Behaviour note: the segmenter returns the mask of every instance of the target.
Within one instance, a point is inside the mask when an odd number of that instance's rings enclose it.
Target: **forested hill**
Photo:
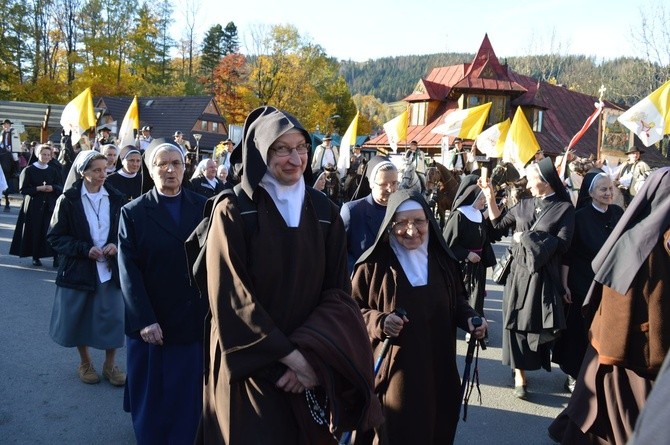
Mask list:
[[[605,99],[624,105],[632,105],[646,96],[670,78],[670,66],[661,66],[636,58],[625,57],[601,62],[594,57],[575,55],[541,55],[505,58],[498,56],[501,63],[508,63],[510,69],[521,74],[552,83],[561,84],[576,91],[596,96],[601,85],[606,87]],[[362,62],[340,61],[341,72],[350,88],[352,95],[373,96],[383,103],[390,103],[400,100],[411,93],[419,79],[426,77],[432,68],[471,62],[475,54],[444,53],[440,54],[388,57]]]
[[[387,57],[362,62],[340,61],[341,72],[350,88],[352,95],[373,95],[382,102],[390,103],[399,100],[411,93],[419,79],[426,76],[432,68],[471,62],[475,54],[442,53],[444,54],[418,55]]]

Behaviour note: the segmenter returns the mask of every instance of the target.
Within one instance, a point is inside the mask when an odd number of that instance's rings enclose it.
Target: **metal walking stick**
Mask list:
[[[471,333],[468,345],[465,361],[465,365],[461,389],[461,398],[463,410],[463,420],[466,421],[467,417],[467,404],[475,382],[476,382],[479,395],[481,402],[481,393],[479,390],[479,386],[478,367],[476,362],[472,383],[470,380],[470,371],[474,353],[477,346],[480,345],[482,350],[486,349],[485,343],[481,340],[479,340]],[[472,318],[472,324],[475,329],[482,325],[482,321],[481,317],[476,316]],[[469,391],[468,389],[468,383],[471,383]]]
[[[375,377],[378,373],[384,360],[390,349],[391,344],[393,337],[386,337],[382,345],[382,348],[379,355],[374,364],[373,373]],[[341,437],[338,445],[349,445],[352,435],[352,431],[346,431]],[[396,315],[401,318],[406,317],[408,313],[402,308],[396,308],[392,313]]]

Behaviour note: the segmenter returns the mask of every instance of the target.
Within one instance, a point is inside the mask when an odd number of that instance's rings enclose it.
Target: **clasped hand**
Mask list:
[[[89,250],[88,255],[89,258],[96,261],[101,260],[106,260],[107,258],[115,256],[117,253],[117,247],[113,243],[109,243],[101,248],[100,247],[94,246]]]
[[[301,353],[296,349],[286,356],[278,360],[289,368],[285,372],[276,383],[277,387],[287,392],[296,393],[301,393],[306,389],[312,389],[318,385],[318,379],[313,368]]]

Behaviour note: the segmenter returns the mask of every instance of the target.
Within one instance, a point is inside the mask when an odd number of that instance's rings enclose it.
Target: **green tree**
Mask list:
[[[218,24],[211,27],[205,34],[201,48],[200,69],[201,75],[207,78],[210,78],[214,70],[219,64],[224,54],[224,31],[221,25]]]
[[[239,52],[239,40],[238,31],[236,25],[232,21],[228,23],[223,31],[223,54],[225,55],[237,53]]]

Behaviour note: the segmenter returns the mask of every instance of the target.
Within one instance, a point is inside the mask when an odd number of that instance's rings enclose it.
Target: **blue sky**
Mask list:
[[[598,60],[636,55],[636,45],[632,36],[632,29],[639,28],[641,21],[640,8],[663,2],[659,0],[518,0],[505,2],[498,0],[441,1],[437,0],[387,0],[383,2],[344,0],[328,2],[300,0],[247,0],[235,3],[218,0],[202,0],[199,9],[197,42],[201,42],[205,31],[217,23],[224,25],[232,20],[237,26],[243,45],[248,39],[248,29],[258,25],[293,24],[305,36],[323,47],[328,54],[342,60],[363,61],[377,57],[444,52],[475,52],[486,32],[499,58],[549,52],[595,56]],[[177,24],[184,21],[178,5],[175,12]]]

